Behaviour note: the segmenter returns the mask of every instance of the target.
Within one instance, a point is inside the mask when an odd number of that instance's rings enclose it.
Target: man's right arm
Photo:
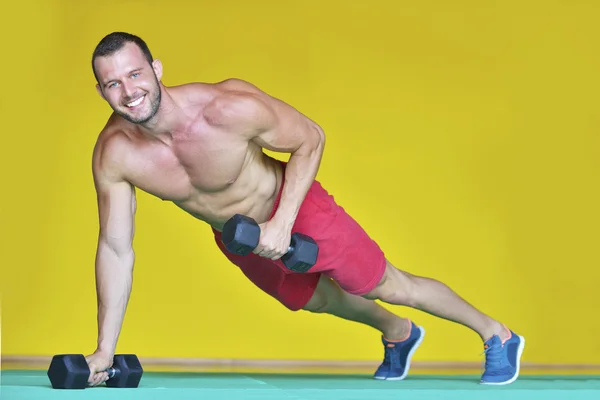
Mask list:
[[[97,195],[99,219],[99,231],[95,265],[96,287],[98,309],[97,313],[98,333],[96,353],[101,353],[109,358],[111,365],[129,300],[132,286],[134,261],[134,253],[132,244],[134,235],[134,219],[136,208],[135,190],[133,186],[124,180],[118,172],[119,167],[111,166],[108,157],[98,156],[94,161],[94,179]]]

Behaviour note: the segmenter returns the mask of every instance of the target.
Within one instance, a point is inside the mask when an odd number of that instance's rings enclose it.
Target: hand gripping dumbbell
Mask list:
[[[250,254],[258,245],[260,237],[260,228],[257,222],[252,218],[238,214],[236,214],[224,224],[222,234],[222,240],[227,250],[235,254],[244,256]],[[291,236],[291,242],[286,254],[281,257],[282,263],[289,269],[298,273],[307,272],[316,263],[318,255],[318,244],[310,237],[300,233],[293,233]]]
[[[81,354],[64,354],[60,355],[55,355],[52,359],[47,374],[54,389],[85,389],[88,385],[88,379],[90,375],[90,370],[85,357]],[[110,378],[105,382],[106,386],[116,388],[137,388],[143,374],[143,370],[137,356],[128,354],[114,355],[113,366],[106,370]]]

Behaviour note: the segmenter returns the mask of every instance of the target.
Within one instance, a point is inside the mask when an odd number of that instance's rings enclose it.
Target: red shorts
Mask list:
[[[337,282],[341,288],[351,294],[362,295],[372,290],[382,278],[386,264],[384,253],[353,218],[347,214],[343,208],[335,203],[334,199],[321,185],[318,181],[314,181],[309,190],[301,206],[291,233],[300,232],[313,238],[319,246],[318,262],[306,273],[298,273],[288,270],[279,259],[275,261],[251,253],[245,257],[229,253],[221,241],[221,233],[213,229],[216,243],[228,259],[234,264],[259,288],[276,299],[289,309],[295,311],[303,308],[313,295],[321,275],[328,276]],[[272,218],[278,206],[283,188],[282,184],[276,200],[270,218]]]

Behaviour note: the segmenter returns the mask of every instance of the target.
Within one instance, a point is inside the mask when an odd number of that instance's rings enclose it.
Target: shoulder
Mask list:
[[[235,78],[231,78],[225,80],[213,83],[197,82],[192,82],[166,88],[170,95],[178,100],[186,103],[205,104],[217,99],[221,99],[227,97],[232,98],[236,95],[240,96],[252,94],[257,95],[266,95],[266,93],[262,92],[257,86],[249,82]]]
[[[117,124],[113,125],[109,124],[103,128],[99,134],[92,153],[92,168],[94,176],[96,180],[112,181],[116,182],[124,180],[124,163],[131,148],[130,139],[125,128]]]
[[[191,103],[200,103],[207,104],[219,101],[239,99],[249,96],[257,96],[270,97],[256,85],[244,80],[236,78],[230,78],[225,80],[213,83],[193,82],[168,88],[171,95]]]
[[[242,79],[236,78],[230,78],[214,84],[218,88],[224,93],[237,94],[241,95],[245,94],[266,95],[266,93],[260,89],[257,85]]]
[[[213,84],[213,91],[211,99],[206,103],[203,112],[205,118],[209,123],[217,125],[243,123],[244,124],[254,121],[259,121],[273,116],[273,107],[272,103],[274,99],[257,86],[247,81],[235,78],[232,78]]]

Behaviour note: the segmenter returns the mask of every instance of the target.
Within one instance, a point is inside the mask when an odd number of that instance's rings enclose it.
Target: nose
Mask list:
[[[135,86],[130,83],[126,81],[122,83],[122,89],[123,97],[127,100],[131,100],[133,95],[135,94]]]

